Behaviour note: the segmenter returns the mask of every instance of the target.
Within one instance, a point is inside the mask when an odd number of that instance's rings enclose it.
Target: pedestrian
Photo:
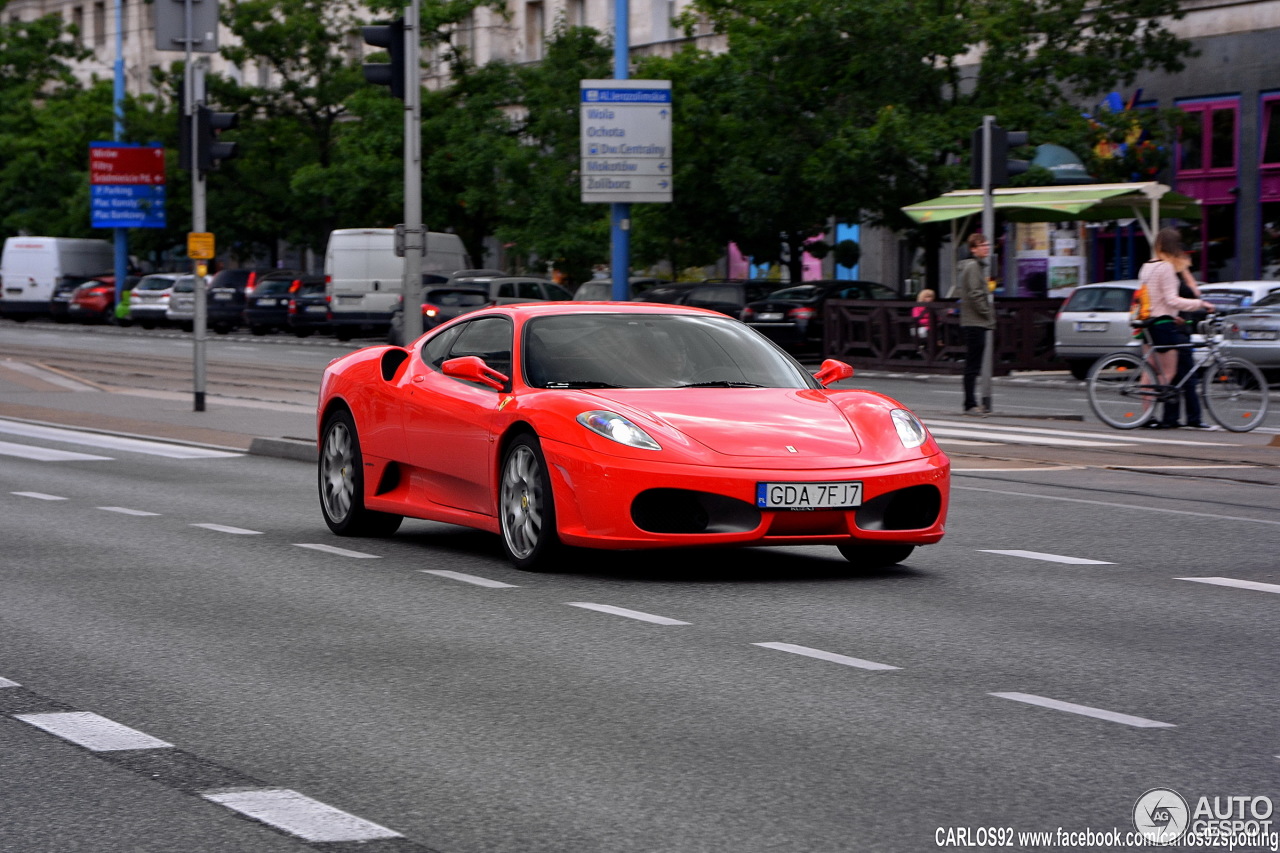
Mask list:
[[[1198,287],[1190,273],[1190,258],[1183,248],[1180,233],[1174,228],[1164,228],[1157,233],[1153,248],[1154,256],[1143,265],[1139,272],[1139,281],[1146,286],[1150,306],[1148,328],[1152,344],[1155,348],[1154,360],[1162,383],[1174,385],[1194,370],[1194,360],[1190,346],[1191,323],[1177,315],[1181,312],[1214,311],[1214,304],[1199,298]],[[1193,382],[1187,382],[1183,391],[1187,405],[1187,425],[1194,428],[1207,428],[1202,419],[1200,402]],[[1166,402],[1161,418],[1148,424],[1152,429],[1171,429],[1179,427],[1180,400],[1175,398]],[[1187,288],[1181,293],[1191,293],[1193,297],[1180,295],[1180,286]]]
[[[929,308],[924,306],[925,302],[931,302],[938,297],[937,293],[926,287],[916,295],[915,301],[920,303],[911,310],[911,318],[914,322],[911,332],[923,344],[929,336],[929,325],[933,319],[929,312]]]
[[[971,256],[957,264],[957,273],[960,304],[960,325],[966,351],[963,379],[964,397],[963,406],[965,414],[987,414],[991,410],[985,405],[980,405],[976,396],[977,379],[981,371],[987,336],[996,327],[994,307],[991,299],[985,260],[990,256],[990,243],[985,234],[973,233],[967,240]]]

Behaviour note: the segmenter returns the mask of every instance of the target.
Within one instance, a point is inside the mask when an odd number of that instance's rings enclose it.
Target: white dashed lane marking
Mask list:
[[[122,507],[103,506],[97,508],[100,510],[122,514],[141,517],[147,517],[158,516],[159,513]]]
[[[358,817],[288,789],[261,789],[244,791],[206,792],[200,795],[206,799],[310,842],[358,842],[403,837],[400,833]]]
[[[1016,692],[989,693],[988,695],[1107,721],[1142,728],[1174,728],[1175,724],[1166,723],[1106,710],[1062,701],[1035,695]]]
[[[661,616],[609,605],[581,602],[568,602],[568,606],[578,607],[628,618],[663,625],[686,625],[690,623]]]
[[[60,496],[51,495],[44,493],[29,491],[14,491],[13,495],[48,501],[61,501],[68,499]]]
[[[431,574],[479,586],[490,588],[517,588],[517,585],[510,584],[481,577],[447,570],[419,570],[423,573]]]
[[[13,717],[92,751],[104,751],[165,748],[174,745],[90,712],[56,712],[47,713],[17,714]]]
[[[1175,579],[1199,583],[1224,586],[1271,593],[1280,593],[1280,585],[1221,577],[1182,577]]]
[[[241,535],[262,535],[263,532],[247,529],[211,523],[195,523],[190,526],[206,529],[217,532]]]
[[[813,658],[857,668],[881,671],[898,670],[898,667],[843,655],[789,643],[771,642],[755,643],[753,645]]]
[[[315,543],[295,543],[296,547],[304,548],[347,557],[364,559],[377,558],[381,556],[372,554],[350,550],[328,545]]]
[[[978,549],[983,553],[990,553],[1065,564],[1096,565],[1114,565],[1114,563],[1103,561],[1023,550],[1000,550]]]

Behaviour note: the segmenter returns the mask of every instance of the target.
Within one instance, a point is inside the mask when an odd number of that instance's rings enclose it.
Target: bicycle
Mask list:
[[[1130,352],[1117,352],[1105,356],[1093,365],[1086,380],[1090,406],[1099,419],[1113,428],[1132,429],[1143,426],[1155,416],[1157,404],[1180,401],[1189,382],[1201,381],[1200,395],[1204,405],[1213,420],[1229,431],[1246,433],[1263,423],[1268,409],[1269,389],[1264,375],[1257,366],[1245,359],[1223,353],[1219,343],[1224,319],[1216,315],[1199,323],[1197,329],[1205,341],[1171,346],[1163,349],[1206,349],[1204,360],[1175,384],[1164,381],[1157,367],[1148,322],[1134,324],[1143,333],[1143,356]]]

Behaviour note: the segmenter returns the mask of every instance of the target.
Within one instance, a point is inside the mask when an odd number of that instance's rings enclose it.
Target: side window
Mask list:
[[[572,300],[572,295],[564,288],[554,283],[544,283],[544,287],[546,291],[548,300],[561,301]]]
[[[497,295],[498,298],[511,298],[516,296],[513,282],[504,282],[499,284]]]
[[[508,376],[511,374],[512,363],[513,328],[510,321],[501,317],[489,317],[462,324],[460,332],[449,348],[448,358],[456,358],[468,356],[476,356],[484,360],[488,366]]]
[[[421,348],[421,356],[424,362],[438,373],[444,361],[448,359],[450,348],[462,330],[463,326],[454,326],[428,339]]]
[[[543,294],[537,281],[521,281],[516,284],[518,288],[517,293],[520,298],[536,300],[543,300]]]

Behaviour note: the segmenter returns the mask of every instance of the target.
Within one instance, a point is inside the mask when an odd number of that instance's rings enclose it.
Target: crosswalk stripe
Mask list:
[[[240,457],[243,453],[139,439],[30,424],[0,419],[0,433],[29,438],[42,439],[105,449],[131,452],[177,459],[207,459]]]
[[[1116,430],[1106,432],[1000,425],[983,422],[980,427],[972,421],[957,421],[925,419],[925,425],[937,435],[943,431],[935,428],[969,430],[980,429],[982,438],[989,440],[1004,439],[1006,433],[1028,436],[1041,435],[1070,438],[1079,438],[1096,441],[1118,442],[1122,444],[1144,444],[1186,446],[1231,446],[1228,442],[1149,437],[1142,431],[1129,432]]]
[[[1065,438],[1048,435],[1026,435],[1011,433],[1003,433],[993,434],[981,431],[937,427],[931,424],[926,424],[932,434],[945,443],[948,438],[967,439],[979,439],[989,442],[1078,447],[1109,448],[1131,446],[1124,442],[1088,440],[1073,438]]]
[[[13,443],[0,441],[0,455],[22,458],[37,461],[78,461],[111,460],[111,457]]]

